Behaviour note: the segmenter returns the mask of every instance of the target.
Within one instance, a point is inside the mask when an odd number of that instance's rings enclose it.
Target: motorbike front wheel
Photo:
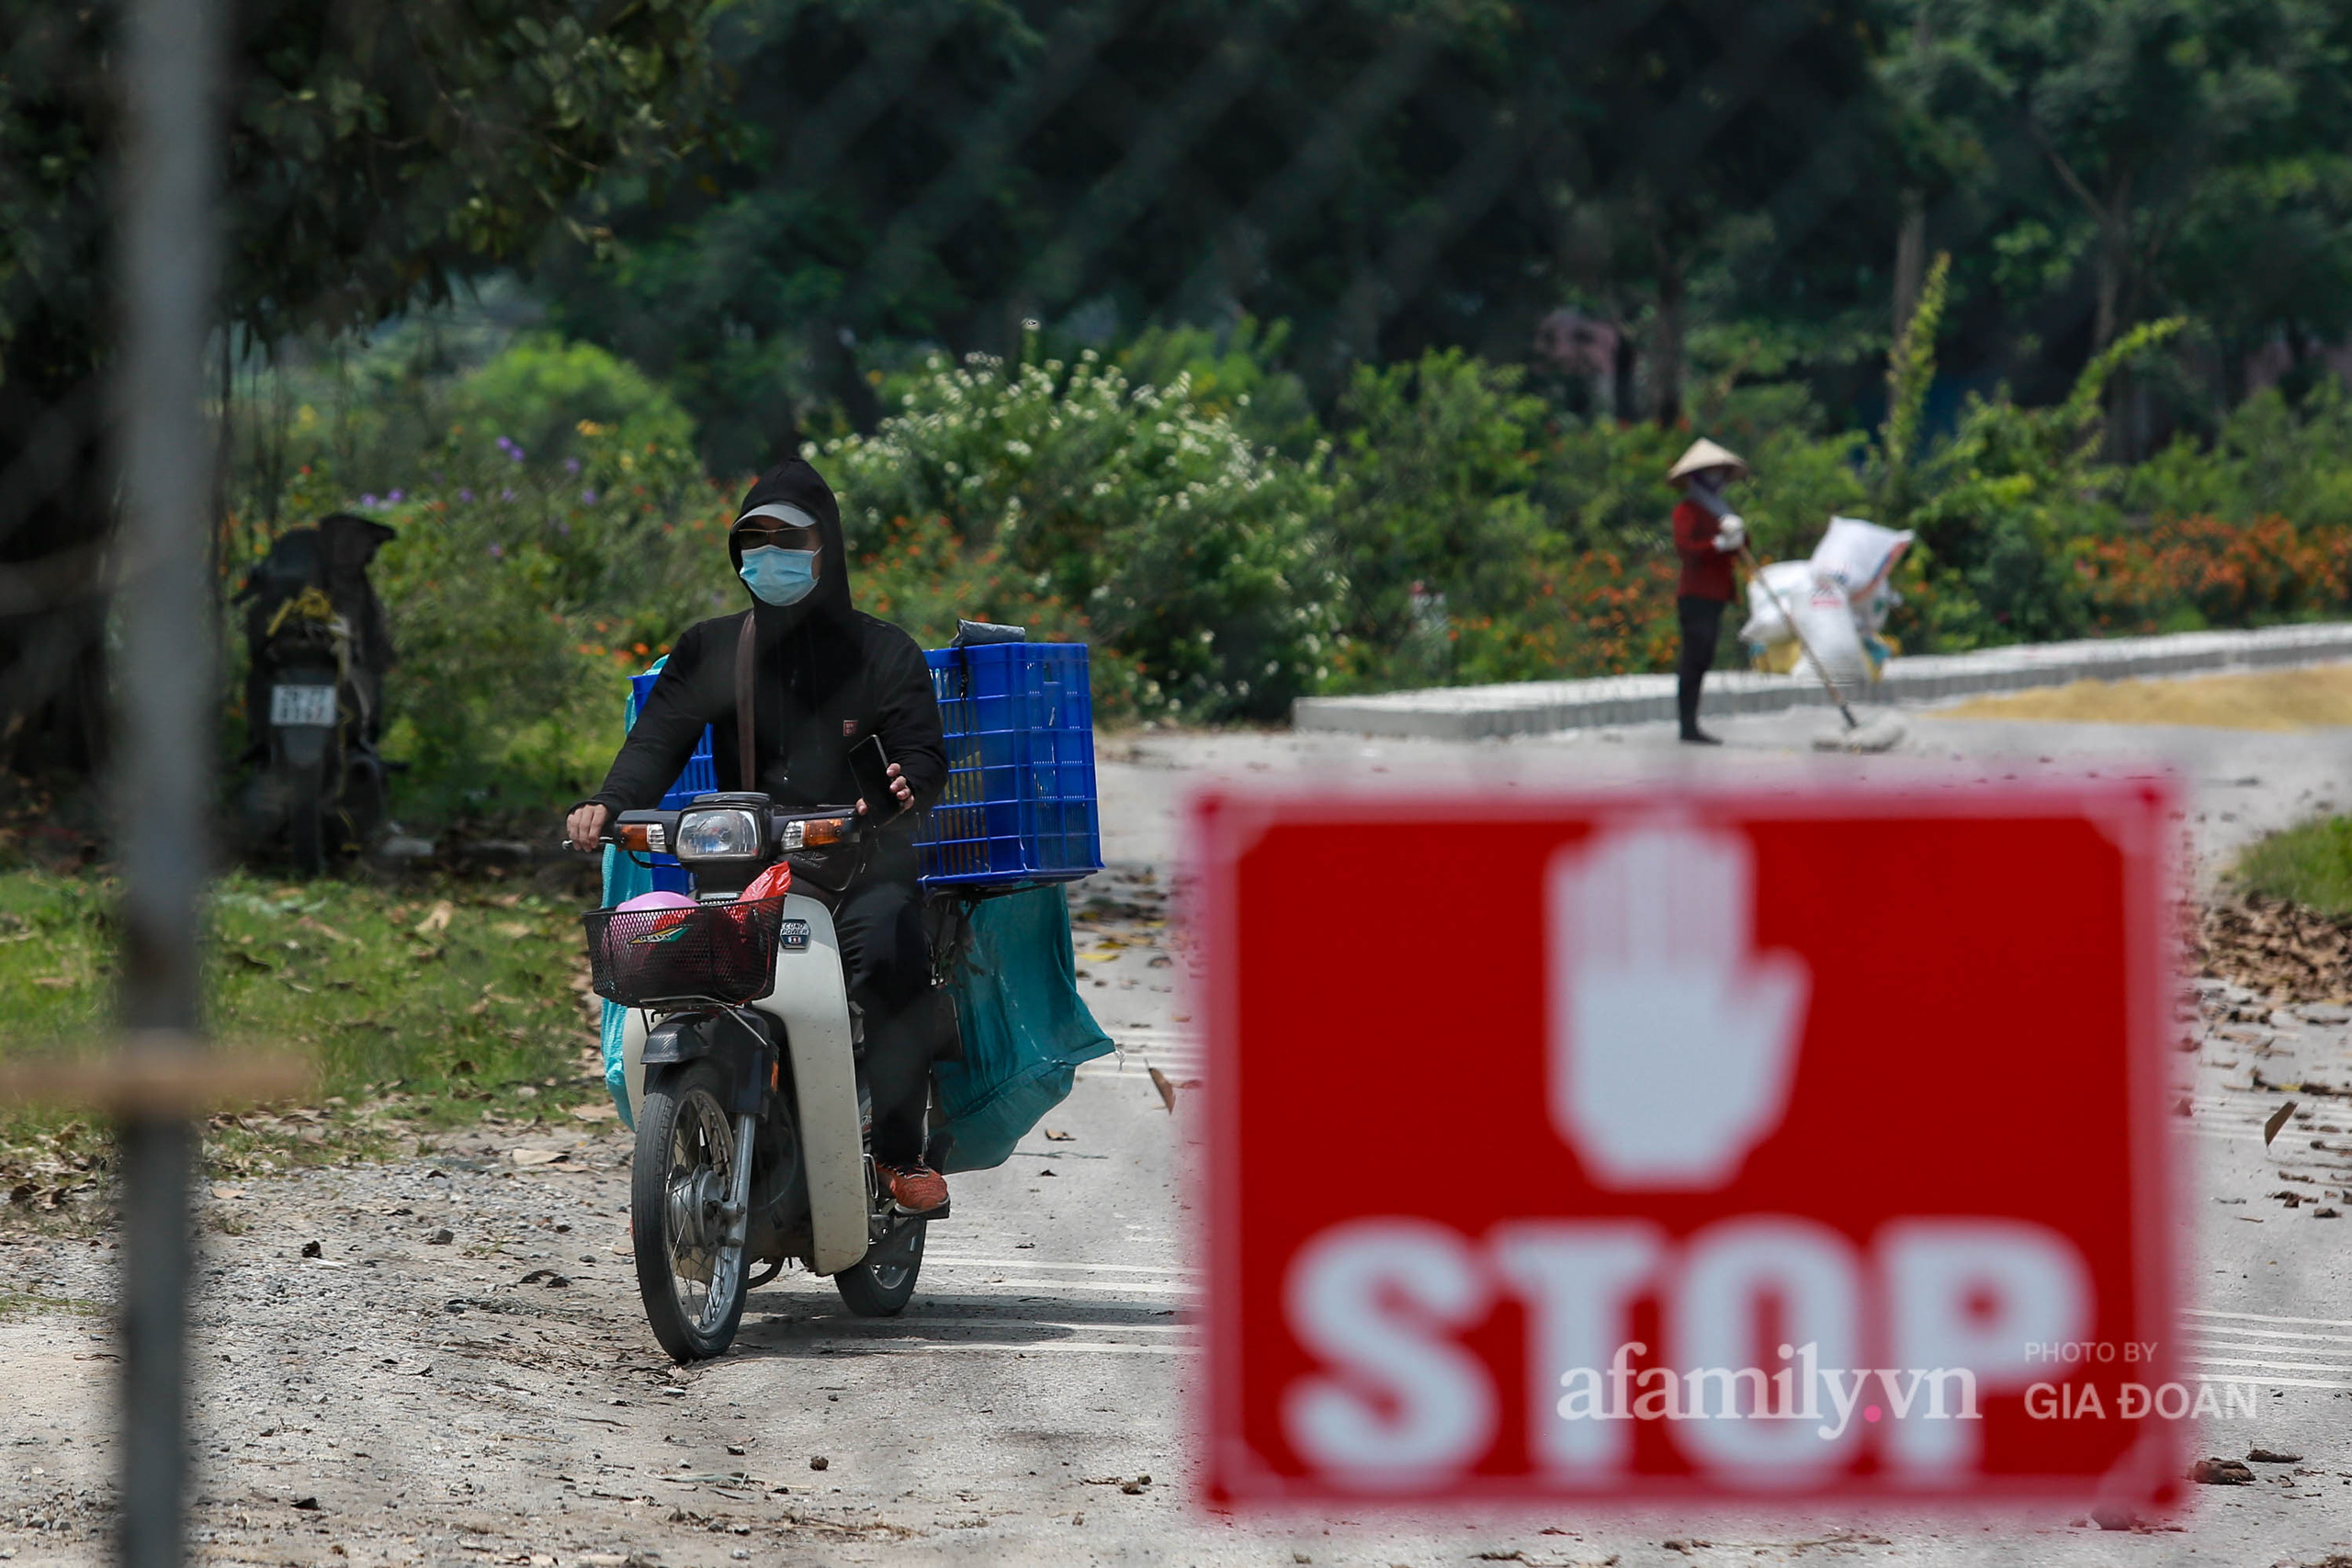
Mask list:
[[[718,1065],[706,1059],[647,1085],[638,1113],[632,1170],[632,1237],[639,1284],[649,1322],[662,1348],[681,1364],[724,1353],[737,1333],[747,1295],[743,1248],[727,1242],[728,1223],[721,1211],[733,1174],[735,1142],[724,1103],[727,1083]]]

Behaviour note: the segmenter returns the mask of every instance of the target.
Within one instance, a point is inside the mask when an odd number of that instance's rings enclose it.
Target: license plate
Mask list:
[[[271,689],[270,723],[280,726],[333,726],[336,720],[336,689],[333,686],[306,686],[278,685]]]

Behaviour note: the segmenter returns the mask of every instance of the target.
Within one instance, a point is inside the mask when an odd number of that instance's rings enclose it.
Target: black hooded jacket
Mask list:
[[[906,631],[852,607],[838,505],[829,487],[807,462],[793,457],[762,477],[745,497],[738,514],[774,502],[796,506],[817,521],[822,541],[817,584],[800,603],[781,609],[754,600],[751,610],[695,624],[680,636],[600,790],[590,800],[616,811],[654,807],[683,770],[706,724],[711,727],[718,788],[741,788],[735,703],[735,658],[745,615],[756,617],[755,726],[759,788],[785,807],[806,808],[853,802],[858,797],[847,759],[850,748],[869,735],[879,737],[888,761],[899,763],[918,810],[932,805],[945,783],[947,765],[940,716],[923,653]],[[913,879],[917,868],[909,810],[886,831],[870,863],[870,874]]]

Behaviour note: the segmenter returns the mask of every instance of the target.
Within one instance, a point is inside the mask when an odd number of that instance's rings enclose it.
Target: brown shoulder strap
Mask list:
[[[746,612],[736,650],[734,687],[737,720],[737,743],[741,761],[741,790],[750,794],[759,789],[755,723],[755,668],[756,616]]]

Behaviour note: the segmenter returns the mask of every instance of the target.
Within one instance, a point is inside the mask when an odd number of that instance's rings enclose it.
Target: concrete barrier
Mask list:
[[[1892,659],[1867,700],[1875,703],[1918,704],[2087,680],[2113,680],[2352,661],[2352,623],[2323,623],[2229,632],[2206,632],[2007,647],[1961,654]],[[1294,705],[1296,729],[1460,739],[1670,720],[1675,717],[1675,677],[1663,673],[1579,680],[1435,688],[1359,696],[1303,698]],[[1710,714],[1761,713],[1829,704],[1817,678],[1718,671],[1707,678],[1704,711]]]

